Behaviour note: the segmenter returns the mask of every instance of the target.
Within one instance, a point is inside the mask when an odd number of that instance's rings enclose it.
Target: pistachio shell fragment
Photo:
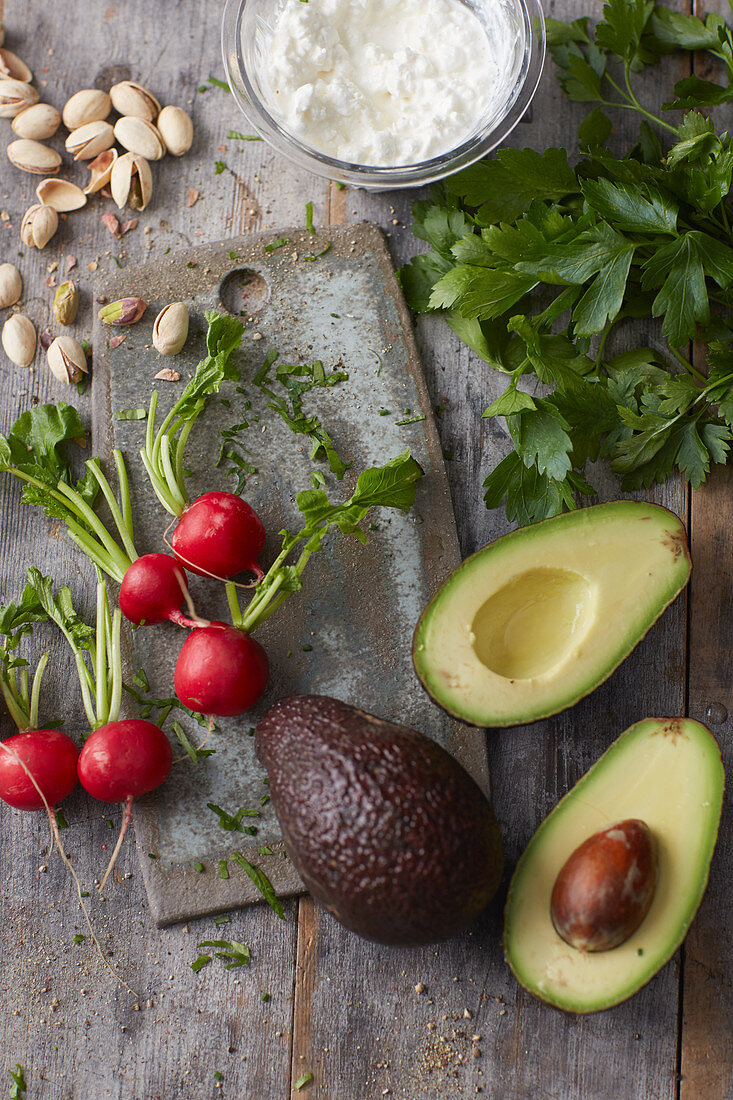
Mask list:
[[[115,139],[128,151],[153,161],[161,159],[165,154],[166,150],[164,142],[157,128],[150,122],[142,118],[130,116],[125,116],[117,120],[114,129]]]
[[[41,181],[36,188],[36,195],[41,203],[59,212],[68,212],[79,209],[86,205],[87,200],[84,192],[75,184],[66,180],[51,177]]]
[[[33,80],[33,75],[29,67],[16,54],[9,50],[5,49],[0,49],[0,73],[7,77],[21,82],[28,83]]]
[[[115,110],[121,115],[141,118],[152,123],[161,111],[160,104],[154,95],[138,83],[130,81],[123,81],[113,86],[110,90],[110,97]]]
[[[126,205],[135,210],[145,210],[152,195],[152,175],[149,163],[144,157],[128,152],[119,157],[111,168],[110,186],[113,199],[120,209]]]
[[[114,130],[111,124],[102,120],[95,120],[80,127],[70,133],[66,139],[65,144],[67,151],[73,155],[75,161],[93,159],[100,153],[110,148],[114,143]]]
[[[167,106],[162,109],[157,121],[157,127],[162,137],[168,152],[175,156],[180,156],[188,152],[193,142],[194,134],[193,122],[187,112],[176,106]]]
[[[39,94],[30,84],[14,79],[0,79],[0,118],[13,118],[27,107],[38,102]]]
[[[72,96],[65,104],[62,111],[62,118],[65,126],[72,131],[90,122],[106,119],[110,112],[112,106],[110,97],[107,92],[95,89],[83,89]]]
[[[20,232],[21,239],[26,246],[43,249],[48,242],[55,233],[58,227],[58,215],[55,209],[49,206],[41,204],[34,204],[26,212],[22,220]]]
[[[88,371],[86,356],[82,345],[75,339],[65,334],[54,339],[47,351],[47,360],[49,368],[56,379],[61,382],[67,384],[79,382]]]
[[[43,140],[53,136],[61,122],[61,115],[59,111],[48,103],[37,103],[24,109],[16,115],[11,124],[11,128],[19,137],[34,140]]]
[[[30,365],[35,355],[36,343],[36,330],[29,318],[22,314],[16,313],[8,318],[3,327],[1,341],[6,354],[15,365],[22,367],[26,367]]]
[[[22,295],[22,281],[20,273],[14,265],[8,262],[0,264],[0,309],[9,307],[16,303]]]
[[[160,354],[168,356],[177,355],[183,348],[187,339],[189,324],[189,313],[185,304],[181,302],[175,302],[164,307],[157,316],[153,325],[153,345]]]
[[[62,157],[55,151],[39,142],[27,139],[17,139],[7,146],[7,156],[12,164],[23,171],[35,174],[57,173],[62,163]]]
[[[65,326],[72,324],[76,320],[79,304],[79,292],[73,281],[69,280],[60,285],[56,290],[53,303],[53,310],[54,316],[59,323]]]
[[[114,165],[118,158],[117,149],[111,148],[102,152],[87,165],[91,173],[89,183],[83,190],[86,195],[96,193],[109,183]]]
[[[145,301],[136,297],[125,297],[102,307],[98,312],[99,319],[108,324],[117,325],[133,324],[140,320],[147,306]]]

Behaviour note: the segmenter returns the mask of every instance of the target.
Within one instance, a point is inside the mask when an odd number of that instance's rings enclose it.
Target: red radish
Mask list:
[[[259,580],[263,574],[256,560],[263,548],[265,541],[265,531],[259,516],[240,496],[224,491],[211,491],[198,498],[183,511],[172,537],[172,549],[181,564],[193,572],[205,576],[228,578],[244,571],[253,572]]]
[[[183,600],[192,609],[184,570],[175,558],[163,553],[151,553],[138,558],[127,568],[122,581],[119,594],[119,606],[126,618],[134,624],[154,624],[170,620],[182,626],[191,627],[199,624],[197,620],[185,617],[179,609]]]
[[[79,756],[77,769],[79,780],[87,792],[97,799],[108,802],[124,802],[125,810],[121,830],[109,864],[99,888],[102,889],[114,865],[130,820],[133,799],[154,790],[166,780],[172,764],[172,751],[168,739],[158,726],[141,718],[112,722],[95,730],[86,741]]]
[[[208,715],[223,716],[234,716],[249,710],[264,693],[269,677],[269,663],[266,652],[259,643],[240,630],[224,622],[212,622],[209,626],[193,629],[185,640],[176,663],[174,680],[176,695],[185,706]]]
[[[65,734],[56,730],[44,729],[17,733],[1,743],[6,751],[0,752],[0,798],[10,805],[21,810],[36,811],[44,809],[46,804],[53,807],[67,796],[76,785],[79,752],[73,741]]]

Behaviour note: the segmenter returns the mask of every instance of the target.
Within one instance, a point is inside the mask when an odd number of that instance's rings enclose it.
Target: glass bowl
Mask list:
[[[524,115],[538,86],[544,61],[545,47],[544,18],[539,0],[465,0],[478,19],[490,3],[501,3],[516,29],[512,59],[499,95],[489,106],[470,134],[457,146],[428,160],[407,165],[383,167],[351,163],[334,158],[307,145],[289,131],[268,105],[268,89],[263,78],[273,21],[280,8],[279,0],[227,0],[222,22],[222,51],[228,82],[240,109],[255,132],[295,164],[325,178],[370,190],[417,187],[439,180],[468,166],[486,155],[504,141]]]

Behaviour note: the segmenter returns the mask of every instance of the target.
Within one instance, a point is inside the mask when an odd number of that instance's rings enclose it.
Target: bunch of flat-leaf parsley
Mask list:
[[[415,203],[413,233],[432,247],[400,270],[407,299],[416,311],[442,310],[450,327],[484,360],[507,375],[508,388],[483,414],[504,417],[515,448],[484,481],[487,508],[506,500],[507,516],[524,524],[575,506],[575,495],[594,493],[583,474],[587,461],[608,458],[628,491],[666,480],[676,469],[696,488],[714,463],[727,462],[733,425],[733,236],[728,198],[733,170],[733,143],[699,109],[733,100],[733,31],[714,13],[703,21],[642,0],[609,0],[594,31],[585,18],[569,23],[547,19],[548,43],[569,98],[595,104],[579,129],[579,163],[571,167],[565,150],[504,150],[436,186],[431,201]],[[719,84],[692,76],[678,82],[665,110],[686,112],[678,126],[650,112],[637,98],[632,75],[674,49],[705,51],[720,61],[727,81]],[[607,357],[608,334],[624,320],[660,318],[660,344]],[[641,116],[638,143],[620,159],[605,146],[612,125],[604,107],[636,112]],[[685,354],[692,339],[705,343],[706,366],[699,370]],[[547,388],[535,397],[517,387],[522,376],[532,376]]]

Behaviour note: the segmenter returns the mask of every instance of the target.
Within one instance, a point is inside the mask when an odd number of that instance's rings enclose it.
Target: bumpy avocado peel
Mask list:
[[[256,728],[256,752],[268,771],[272,801],[281,826],[286,849],[310,893],[345,926],[363,937],[387,944],[416,945],[443,940],[463,930],[475,920],[493,896],[501,879],[503,863],[499,830],[488,800],[470,775],[441,746],[417,731],[384,721],[328,696],[304,696],[282,699],[265,714]]]

